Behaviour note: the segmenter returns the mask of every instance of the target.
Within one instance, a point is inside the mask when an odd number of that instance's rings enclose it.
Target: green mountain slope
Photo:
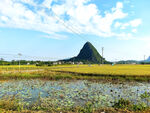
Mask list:
[[[94,46],[89,42],[86,42],[83,47],[80,51],[80,54],[79,52],[78,56],[65,60],[65,61],[80,62],[81,61],[85,63],[102,64],[100,63],[102,63],[102,59],[103,59],[103,63],[106,63],[106,60],[103,58],[102,57],[98,52]]]

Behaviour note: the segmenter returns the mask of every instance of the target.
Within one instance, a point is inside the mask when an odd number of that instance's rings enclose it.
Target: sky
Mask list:
[[[104,56],[108,61],[125,60],[143,60],[145,54],[146,58],[150,55],[150,21],[149,23],[150,17],[149,13],[150,9],[150,0],[0,0],[0,58],[9,59],[15,59],[22,58],[20,59],[47,60],[56,60],[60,59],[69,58],[77,55],[84,44],[88,41],[92,43],[96,48],[100,54],[102,53],[101,48],[104,47]],[[19,57],[18,53],[23,54]]]

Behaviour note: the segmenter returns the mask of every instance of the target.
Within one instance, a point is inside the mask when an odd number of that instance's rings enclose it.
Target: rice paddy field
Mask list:
[[[55,71],[59,72],[57,71],[64,72],[70,72],[79,74],[96,75],[104,75],[108,76],[106,75],[115,76],[150,76],[150,65],[113,65],[115,66],[109,65],[65,65],[51,66],[47,67],[49,66],[42,66],[28,65],[30,66],[26,65],[22,65],[24,66],[0,66],[0,72],[10,71],[14,72],[13,71],[32,70],[45,69],[49,69],[51,71]]]
[[[41,67],[33,66],[0,66],[0,112],[6,112],[10,113],[14,112],[35,113],[37,112],[42,113],[101,113],[128,113],[141,112],[146,113],[150,112],[150,84],[149,80],[150,76],[150,65],[113,65],[115,66],[107,65],[60,65],[56,66],[45,66]]]
[[[53,69],[53,70],[65,72],[72,72],[82,74],[100,75],[105,75],[120,76],[118,75],[123,76],[150,76],[150,65],[113,65],[115,66],[109,65],[82,65],[80,66],[75,66],[71,68],[69,66],[67,69],[67,66],[63,68],[59,68]]]

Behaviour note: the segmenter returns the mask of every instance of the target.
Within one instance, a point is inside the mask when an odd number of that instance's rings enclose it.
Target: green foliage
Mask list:
[[[136,111],[143,111],[147,109],[147,105],[145,103],[142,103],[138,104],[132,105],[131,110]]]
[[[143,111],[147,109],[148,107],[145,103],[133,104],[128,100],[122,98],[120,99],[116,102],[114,104],[112,107],[120,109],[126,109],[132,111]]]
[[[150,99],[150,92],[146,92],[148,91],[144,92],[144,93],[140,95],[141,99],[145,99],[147,103],[147,107],[148,106]]]
[[[15,60],[9,61],[5,61],[1,59],[0,61],[0,65],[19,65],[19,61],[20,63],[20,65],[29,65],[27,64],[31,65],[42,66],[46,66],[44,65],[48,66],[52,66],[52,62],[50,61],[33,61],[19,60],[21,61]]]
[[[19,103],[15,100],[4,100],[0,101],[0,108],[3,109],[8,110],[19,111],[19,113],[22,109],[23,111],[23,105],[21,104],[17,104]]]
[[[94,112],[94,108],[93,107],[92,102],[87,102],[85,106],[83,107],[79,107],[79,108],[78,112],[83,113],[93,113]]]
[[[150,92],[146,92],[148,91],[144,92],[145,93],[141,94],[141,98],[143,99],[150,98]]]
[[[150,62],[141,62],[139,63],[144,65],[145,64],[150,64]]]
[[[115,102],[113,106],[113,107],[118,108],[127,108],[131,105],[130,101],[122,98],[117,101],[119,102]]]

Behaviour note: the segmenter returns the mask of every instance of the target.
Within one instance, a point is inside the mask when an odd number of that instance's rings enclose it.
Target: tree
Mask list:
[[[4,61],[4,59],[2,58],[0,58],[0,61]]]

